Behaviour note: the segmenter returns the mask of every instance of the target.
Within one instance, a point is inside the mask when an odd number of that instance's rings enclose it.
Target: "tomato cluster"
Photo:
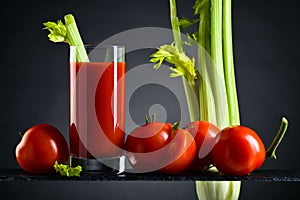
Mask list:
[[[177,174],[186,170],[191,171],[200,170],[204,170],[213,165],[221,172],[228,175],[234,175],[241,176],[246,175],[260,167],[264,162],[266,155],[264,144],[258,135],[252,130],[244,126],[233,126],[220,130],[214,125],[205,121],[197,121],[186,124],[186,128],[180,128],[178,123],[173,124],[161,122],[148,122],[144,125],[136,128],[128,135],[125,144],[125,148],[127,156],[132,168],[132,172],[137,173],[154,171],[167,174]],[[63,164],[68,160],[69,154],[68,146],[63,136],[55,127],[45,124],[39,124],[32,127],[25,132],[15,151],[17,162],[25,171],[32,173],[48,173],[53,171],[53,167],[55,160]]]
[[[197,121],[186,124],[186,129],[174,128],[169,123],[155,122],[148,123],[133,130],[128,136],[125,145],[128,159],[134,172],[144,172],[157,171],[163,173],[172,174],[179,173],[185,170],[193,171],[196,170],[205,170],[214,164],[221,173],[240,176],[248,174],[261,166],[265,159],[265,151],[264,144],[256,133],[249,128],[242,126],[233,126],[220,130],[214,125],[205,121]]]
[[[190,133],[182,129],[178,128],[173,128],[171,124],[167,123],[157,122],[151,122],[144,125],[133,130],[131,134],[127,137],[125,145],[125,149],[127,150],[127,157],[131,164],[133,168],[134,172],[143,172],[158,171],[168,173],[178,173],[182,171],[189,166],[192,162],[196,152],[196,144],[194,139]]]

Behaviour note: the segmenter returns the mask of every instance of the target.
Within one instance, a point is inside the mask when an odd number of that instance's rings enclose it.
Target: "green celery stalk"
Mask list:
[[[199,96],[200,116],[199,120],[204,120],[216,124],[215,109],[210,88],[211,88],[207,66],[208,68],[207,62],[209,62],[210,48],[211,50],[210,43],[210,1],[206,0],[208,1],[197,2],[202,4],[200,5],[196,3],[193,7],[195,11],[194,13],[195,15],[199,14],[199,22],[197,42],[198,42],[198,61],[199,81]]]
[[[61,20],[58,20],[57,23],[53,22],[49,22],[49,21],[42,24],[45,26],[43,29],[49,30],[50,33],[48,34],[49,40],[56,43],[59,42],[63,42],[67,43],[71,46],[77,46],[76,51],[76,61],[79,62],[87,62],[89,61],[88,56],[86,51],[78,29],[76,23],[74,16],[72,14],[68,14],[64,16],[65,24],[63,24]]]
[[[197,96],[198,99],[198,92],[196,88],[195,84],[194,84],[190,86],[188,80],[184,77],[182,77],[182,80],[185,93],[188,107],[189,111],[189,116],[191,121],[195,121],[199,119],[199,105],[197,100],[196,102],[194,97]],[[171,24],[173,32],[174,42],[175,40],[175,45],[179,51],[179,53],[183,51],[181,34],[178,17],[177,18],[177,13],[176,0],[170,0],[170,14]]]
[[[229,71],[227,69],[228,65],[233,68],[233,64],[229,65],[226,62],[229,61],[233,62],[232,49],[227,49],[231,40],[229,39],[231,31],[227,29],[232,27],[227,24],[232,24],[226,22],[225,32],[227,37],[227,41],[223,42],[222,28],[225,20],[231,20],[231,18],[224,18],[223,15],[227,15],[228,11],[227,10],[222,13],[222,0],[197,0],[194,6],[195,14],[199,14],[200,20],[198,32],[198,42],[200,46],[198,52],[198,60],[199,64],[198,69],[204,78],[201,79],[199,83],[200,105],[200,119],[214,123],[220,128],[223,128],[230,125],[231,121],[239,122],[239,116],[238,109],[235,110],[237,115],[228,115],[229,105],[237,105],[237,102],[229,102],[233,99],[227,99],[228,94],[226,86],[231,84],[226,84],[226,79],[229,82],[235,81],[234,77],[230,79],[231,74],[226,74]],[[196,181],[196,192],[199,199],[238,199],[241,182],[239,181]],[[202,47],[206,50],[208,54],[211,54],[212,66],[209,66],[209,61],[204,53]],[[211,72],[211,79],[209,79],[207,72],[207,67],[212,67]],[[226,58],[224,54],[224,60],[225,62],[223,66],[223,48],[226,55]],[[238,116],[238,120],[230,118]],[[213,94],[214,100],[212,103],[211,97]],[[209,86],[209,81],[211,81],[211,89]],[[223,47],[223,43],[227,45]],[[225,7],[228,9],[228,5]],[[212,89],[212,95],[210,92]],[[229,93],[233,95],[235,93]]]
[[[174,42],[175,40],[175,45],[178,49],[180,53],[181,52],[183,51],[182,44],[181,32],[180,31],[179,20],[177,16],[177,11],[176,0],[170,0],[170,16],[171,24],[173,32]]]
[[[228,104],[227,99],[225,82],[223,64],[223,56],[222,33],[222,0],[211,0],[211,56],[213,64],[212,71],[213,76],[212,83],[212,88],[215,101],[216,113],[216,121],[217,121],[216,125],[221,129],[222,129],[229,125]]]
[[[237,95],[236,82],[235,80],[234,65],[233,49],[232,44],[232,9],[231,0],[223,0],[223,38],[224,60],[224,68],[225,80],[228,103],[229,121],[229,125],[240,125],[239,108]]]
[[[241,182],[239,181],[197,181],[196,184],[196,190],[198,197],[199,200],[237,200],[240,192],[240,186]]]

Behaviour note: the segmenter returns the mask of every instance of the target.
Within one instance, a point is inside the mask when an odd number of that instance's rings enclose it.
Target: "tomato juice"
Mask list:
[[[125,62],[70,62],[70,130],[69,134],[70,146],[70,154],[75,157],[82,158],[100,158],[121,156],[124,143],[125,129]]]

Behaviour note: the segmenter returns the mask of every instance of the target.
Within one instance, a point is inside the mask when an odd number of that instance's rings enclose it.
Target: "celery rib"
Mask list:
[[[82,40],[79,32],[74,18],[73,15],[69,14],[64,17],[67,30],[67,34],[66,39],[70,46],[77,46],[76,51],[76,58],[78,62],[88,62],[89,60],[88,56],[85,49],[84,44]]]
[[[189,83],[187,79],[183,76],[182,81],[184,89],[186,96],[187,104],[189,112],[189,116],[191,121],[195,121],[199,119],[199,105],[197,99],[194,98],[196,95],[198,99],[198,95],[194,93],[196,91],[193,86],[189,85]],[[173,32],[174,42],[175,40],[175,46],[178,48],[179,52],[183,52],[182,43],[180,28],[178,21],[177,13],[176,0],[170,0],[170,14],[171,24]]]
[[[211,54],[213,65],[212,70],[213,78],[212,83],[214,99],[215,99],[216,115],[217,121],[216,125],[221,129],[229,125],[228,105],[225,82],[223,64],[223,57],[222,34],[222,0],[212,0],[211,3]]]
[[[198,70],[200,75],[199,78],[199,94],[200,116],[200,120],[209,121],[216,124],[214,104],[213,99],[211,99],[212,95],[210,89],[209,91],[210,86],[209,77],[207,69],[207,64],[208,60],[207,55],[210,51],[210,1],[205,1],[199,12],[199,17],[200,21],[198,29],[198,66]]]
[[[224,68],[225,80],[226,88],[228,103],[229,120],[229,125],[240,125],[239,108],[237,94],[235,75],[234,68],[233,48],[232,45],[232,9],[231,0],[224,0],[223,13],[223,35],[224,57]]]

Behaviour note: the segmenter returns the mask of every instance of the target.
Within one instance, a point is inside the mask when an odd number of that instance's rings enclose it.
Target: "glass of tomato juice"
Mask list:
[[[82,165],[84,171],[115,171],[120,172],[124,171],[125,165],[125,158],[123,152],[125,133],[125,46],[111,45],[106,46],[102,45],[88,45],[86,46],[71,46],[70,49],[70,109],[70,127],[69,131],[70,153],[72,157],[72,166]]]

